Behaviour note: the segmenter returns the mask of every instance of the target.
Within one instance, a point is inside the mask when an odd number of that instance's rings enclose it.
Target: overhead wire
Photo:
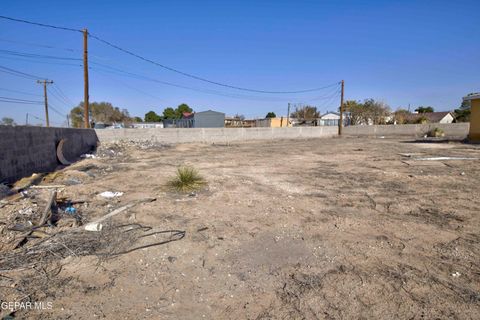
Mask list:
[[[255,89],[233,85],[212,80],[202,77],[165,65],[123,48],[92,33],[88,32],[89,37],[98,41],[117,50],[141,60],[178,74],[200,81],[219,86],[236,90],[268,94],[287,94],[304,93],[318,91],[325,89],[338,84],[340,82],[321,87],[307,89],[286,91],[288,90],[279,91]],[[83,30],[65,27],[42,23],[0,15],[1,19],[22,23],[43,27],[76,32],[83,32]]]
[[[34,80],[39,80],[43,78],[35,75],[30,74],[20,71],[10,68],[2,66],[0,66],[0,72],[8,73],[13,75],[17,75],[17,76],[26,78]]]
[[[4,88],[0,88],[0,90],[9,92],[21,94],[25,95],[36,96],[42,97],[42,95],[38,94],[29,93],[17,90],[15,90]]]

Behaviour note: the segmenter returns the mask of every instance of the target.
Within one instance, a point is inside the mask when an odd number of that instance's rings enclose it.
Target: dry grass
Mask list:
[[[206,182],[202,176],[198,172],[195,168],[188,166],[184,166],[177,168],[176,176],[169,181],[168,186],[178,192],[189,192],[197,190],[204,186]]]

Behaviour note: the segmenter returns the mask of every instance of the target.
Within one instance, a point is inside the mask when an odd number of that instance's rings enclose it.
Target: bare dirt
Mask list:
[[[69,184],[60,194],[71,199],[87,199],[86,204],[75,205],[85,223],[123,205],[147,197],[155,197],[157,201],[140,204],[113,218],[111,224],[145,225],[156,231],[169,230],[185,231],[185,236],[175,241],[125,253],[129,248],[170,239],[161,233],[144,237],[88,238],[98,254],[86,254],[75,246],[85,240],[76,235],[69,243],[56,247],[58,259],[51,259],[38,266],[0,271],[0,297],[2,301],[20,300],[52,302],[52,308],[45,310],[17,310],[15,317],[37,319],[412,319],[480,319],[480,160],[419,161],[414,159],[426,156],[480,157],[480,147],[458,143],[424,143],[387,139],[334,139],[272,141],[225,145],[182,145],[167,147],[153,145],[146,148],[130,145],[105,145],[99,152],[101,157],[78,162],[43,184]],[[207,180],[208,186],[195,194],[177,194],[164,187],[179,165],[193,165]],[[0,217],[4,222],[0,240],[6,243],[17,233],[6,230],[8,219],[15,211],[28,209],[26,199],[0,208]],[[36,189],[38,206],[23,214],[39,215],[49,191]],[[108,200],[97,195],[104,191],[124,192],[122,196]],[[116,244],[117,255],[105,257],[109,241]],[[127,234],[123,229],[107,229],[111,233]],[[72,226],[49,227],[46,234],[57,228],[76,228]],[[4,246],[2,254],[20,251],[15,251]]]

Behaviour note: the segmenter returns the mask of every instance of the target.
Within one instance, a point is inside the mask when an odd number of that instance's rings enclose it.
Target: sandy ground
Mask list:
[[[16,283],[0,288],[3,297],[20,297],[18,292],[27,293],[31,301],[52,301],[51,310],[19,310],[15,315],[21,318],[44,319],[412,319],[480,319],[480,160],[419,161],[414,159],[425,156],[480,157],[480,147],[456,143],[424,143],[387,139],[335,139],[273,141],[226,145],[181,145],[169,148],[140,149],[132,147],[104,146],[105,157],[83,160],[63,170],[64,178],[74,176],[83,183],[66,187],[62,194],[72,198],[87,198],[87,204],[76,207],[87,222],[125,204],[146,197],[155,197],[156,201],[139,205],[112,219],[117,224],[136,223],[159,230],[186,230],[184,239],[104,259],[94,256],[73,255],[57,262],[63,266],[57,274],[48,276],[41,287],[30,281],[28,271],[1,273]],[[207,179],[208,186],[194,195],[175,194],[164,187],[180,164],[192,165]],[[104,191],[122,191],[124,195],[114,199],[103,199],[97,195]],[[11,209],[7,206],[0,210],[4,217]],[[59,177],[52,184],[63,183]],[[140,244],[155,240],[150,237]],[[411,153],[410,158],[399,153]]]

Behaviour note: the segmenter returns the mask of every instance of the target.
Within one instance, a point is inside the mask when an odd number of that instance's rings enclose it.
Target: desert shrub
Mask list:
[[[188,166],[183,166],[178,168],[175,176],[168,182],[168,186],[178,192],[188,192],[196,190],[200,188],[206,184],[206,182],[202,176],[198,172],[195,168]]]
[[[445,135],[444,130],[439,128],[435,128],[426,133],[428,137],[444,137]]]

